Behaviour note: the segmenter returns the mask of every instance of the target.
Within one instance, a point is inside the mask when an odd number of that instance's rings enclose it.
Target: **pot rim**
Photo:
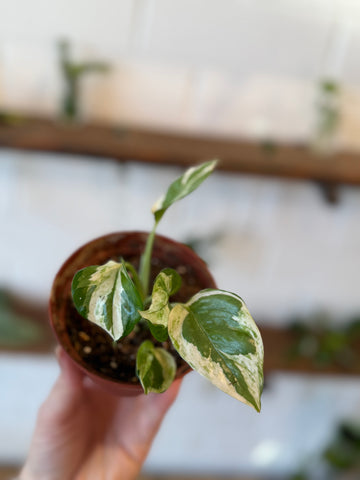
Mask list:
[[[58,341],[72,361],[98,385],[113,393],[119,393],[126,397],[144,393],[140,384],[132,384],[120,381],[109,377],[105,374],[87,366],[85,361],[80,357],[69,339],[65,329],[65,310],[64,305],[69,296],[69,283],[74,275],[79,269],[92,264],[90,258],[99,252],[118,244],[124,243],[133,239],[137,239],[137,250],[133,255],[141,255],[149,232],[141,231],[118,231],[97,237],[85,243],[76,249],[63,263],[55,276],[52,286],[49,303],[49,318],[52,329]],[[179,251],[187,258],[186,264],[196,267],[197,280],[204,283],[204,288],[215,288],[216,284],[204,261],[188,246],[162,235],[156,235],[154,245],[154,251],[161,243]],[[189,365],[186,370],[177,376],[176,379],[181,378],[192,370]],[[103,245],[103,249],[97,247]],[[113,254],[109,253],[109,258]]]

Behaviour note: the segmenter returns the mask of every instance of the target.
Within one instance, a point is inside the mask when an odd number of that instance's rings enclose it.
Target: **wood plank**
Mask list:
[[[360,154],[348,152],[340,152],[330,157],[322,157],[311,152],[306,145],[281,144],[277,145],[255,143],[248,141],[160,131],[122,126],[109,126],[90,124],[67,125],[40,118],[28,118],[0,124],[0,147],[77,154],[110,158],[121,161],[135,160],[139,161],[187,166],[206,159],[216,157],[222,159],[219,168],[226,171],[312,180],[331,183],[360,184]]]
[[[302,356],[292,356],[292,348],[297,344],[298,338],[292,329],[282,327],[264,326],[259,326],[263,338],[265,353],[264,370],[265,376],[273,372],[302,373],[319,375],[360,375],[360,362],[355,361],[351,363],[351,368],[334,362],[321,365],[315,364],[313,358]],[[353,347],[356,351],[360,351],[359,340]]]
[[[311,358],[303,357],[295,357],[291,355],[292,348],[297,344],[298,338],[290,328],[265,325],[260,323],[260,329],[263,339],[265,350],[265,362],[264,367],[265,375],[280,371],[284,372],[331,375],[360,375],[360,362],[355,361],[351,363],[351,369],[345,366],[334,363],[323,365],[324,366],[315,365]],[[40,325],[43,332],[43,337],[41,341],[36,343],[19,347],[0,347],[0,351],[4,352],[36,354],[51,354],[54,350],[56,342],[48,321],[47,305],[45,303],[35,302],[26,298],[16,295],[9,295],[12,307],[16,313],[22,315]],[[360,351],[360,344],[355,346],[356,351]]]
[[[360,375],[360,362],[352,362],[351,369],[345,366],[334,363],[321,366],[315,364],[311,358],[295,356],[291,355],[293,347],[297,344],[298,338],[293,330],[289,328],[273,326],[259,322],[259,328],[261,332],[265,349],[265,359],[264,370],[266,375],[278,371],[317,374],[333,374]],[[49,354],[53,352],[56,342],[48,321],[47,304],[9,293],[8,295],[11,307],[16,313],[27,318],[40,326],[43,333],[42,340],[34,344],[6,348],[0,345],[0,352]],[[356,351],[360,351],[360,340],[353,347]]]

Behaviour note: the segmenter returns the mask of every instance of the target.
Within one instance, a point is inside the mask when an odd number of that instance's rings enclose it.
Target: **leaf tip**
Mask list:
[[[261,408],[262,408],[260,397],[258,401],[254,406],[254,408],[258,414],[259,413],[261,412]]]
[[[210,168],[212,172],[215,168],[216,168],[220,161],[218,158],[215,158],[209,161],[209,170]]]

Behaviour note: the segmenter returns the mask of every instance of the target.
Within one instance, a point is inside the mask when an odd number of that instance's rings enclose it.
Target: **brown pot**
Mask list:
[[[142,232],[119,232],[100,237],[82,246],[69,257],[60,269],[55,278],[52,288],[49,307],[50,322],[59,342],[70,357],[95,383],[109,391],[125,396],[133,396],[142,393],[142,388],[139,382],[133,383],[127,383],[114,377],[115,372],[109,374],[97,370],[92,363],[85,359],[79,352],[79,343],[74,336],[83,328],[78,326],[85,323],[85,328],[90,328],[93,334],[108,337],[105,342],[109,342],[110,350],[112,345],[110,337],[98,327],[83,319],[77,312],[72,302],[71,295],[71,285],[74,274],[79,270],[87,266],[104,264],[111,259],[118,261],[122,258],[138,267],[140,257],[144,249],[148,233]],[[168,267],[176,269],[183,279],[182,287],[174,297],[175,301],[185,302],[198,291],[205,288],[216,288],[214,280],[203,261],[192,250],[186,246],[162,236],[156,236],[154,244],[152,260],[152,281],[161,269]],[[177,379],[191,370],[189,366],[178,357],[178,364]],[[100,348],[107,349],[106,345],[100,344]],[[71,327],[72,323],[76,324],[75,328]]]

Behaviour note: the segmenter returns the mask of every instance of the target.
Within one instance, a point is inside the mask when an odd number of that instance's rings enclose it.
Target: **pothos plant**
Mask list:
[[[189,169],[170,185],[166,193],[153,205],[154,227],[148,236],[138,271],[130,264],[124,261],[116,262],[112,260],[103,265],[89,266],[77,272],[72,280],[72,295],[76,309],[84,317],[102,328],[117,342],[132,332],[136,325],[147,324],[156,343],[146,339],[138,348],[136,360],[136,373],[145,393],[165,391],[175,378],[176,370],[175,360],[169,351],[156,345],[160,342],[165,342],[169,337],[176,351],[192,368],[208,379],[221,390],[260,411],[260,399],[263,383],[263,345],[259,331],[242,299],[236,294],[216,289],[205,289],[196,294],[185,303],[173,303],[170,297],[180,289],[181,277],[174,269],[166,268],[159,273],[149,291],[151,259],[156,230],[161,219],[169,207],[195,190],[213,171],[216,165],[214,160]]]

